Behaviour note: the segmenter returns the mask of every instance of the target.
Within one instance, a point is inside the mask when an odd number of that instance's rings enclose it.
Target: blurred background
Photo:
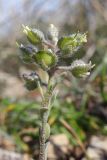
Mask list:
[[[41,29],[46,35],[48,26],[51,22],[59,29],[60,35],[68,35],[79,31],[82,32],[88,32],[88,42],[80,51],[79,58],[83,58],[87,63],[90,59],[96,65],[90,76],[85,80],[78,80],[72,77],[65,77],[62,84],[59,87],[59,91],[58,97],[55,102],[49,120],[52,129],[51,133],[48,160],[85,160],[87,156],[91,157],[94,160],[107,160],[107,0],[34,0],[0,0],[0,160],[17,159],[30,160],[31,158],[38,159],[38,126],[40,122],[39,112],[40,98],[38,91],[33,92],[29,92],[24,88],[24,84],[21,78],[22,73],[30,72],[31,70],[35,70],[34,66],[24,64],[19,58],[18,55],[19,51],[16,46],[16,41],[26,43],[26,39],[22,31],[22,24]],[[41,74],[42,78],[45,77],[44,73]]]

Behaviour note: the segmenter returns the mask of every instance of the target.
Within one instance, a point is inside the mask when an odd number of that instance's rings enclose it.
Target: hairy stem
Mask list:
[[[47,148],[46,150],[48,143],[46,143],[46,125],[48,120],[49,112],[49,107],[52,95],[52,92],[48,87],[46,93],[42,102],[41,111],[41,120],[40,135],[40,149],[39,156],[39,160],[47,160]]]
[[[42,122],[40,130],[40,149],[39,160],[47,160],[45,158],[47,153],[46,152],[46,148],[45,135],[45,131],[47,120],[47,113],[48,115],[47,110],[45,113],[44,111],[42,118]]]

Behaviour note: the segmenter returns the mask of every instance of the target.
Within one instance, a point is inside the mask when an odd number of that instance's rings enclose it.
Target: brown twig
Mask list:
[[[107,12],[98,0],[91,0],[91,2],[92,6],[96,9],[95,10],[99,12],[101,16],[105,19],[106,22],[107,20]]]
[[[75,131],[64,119],[60,119],[60,123],[69,131],[69,133],[73,134],[72,135],[76,140],[79,145],[83,151],[87,159],[87,160],[91,160],[87,154],[84,146],[80,139]]]

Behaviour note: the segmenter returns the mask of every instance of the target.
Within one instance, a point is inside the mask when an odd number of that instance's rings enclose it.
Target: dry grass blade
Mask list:
[[[63,119],[60,119],[60,123],[68,130],[71,135],[72,133],[72,135],[76,140],[79,145],[84,153],[87,159],[88,160],[93,160],[91,159],[90,158],[87,154],[84,146],[80,139],[73,128]]]

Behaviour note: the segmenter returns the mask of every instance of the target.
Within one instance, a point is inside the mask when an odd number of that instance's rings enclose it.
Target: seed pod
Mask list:
[[[86,77],[86,76],[90,75],[90,70],[96,65],[92,65],[91,62],[91,60],[87,65],[84,61],[80,60],[75,60],[71,65],[71,71],[74,76],[78,78]]]
[[[83,43],[87,42],[86,35],[86,33],[82,34],[78,33],[77,34],[73,34],[69,36],[61,37],[59,40],[57,44],[59,48],[62,52],[62,57],[70,57],[74,54],[73,53],[77,51]]]
[[[44,41],[45,38],[44,37],[43,31],[42,33],[41,31],[37,29],[33,29],[27,26],[23,26],[24,30],[23,31],[27,36],[28,39],[30,43],[35,44],[33,45],[39,44],[43,41]]]
[[[33,57],[35,61],[38,65],[40,65],[43,70],[47,70],[56,65],[57,61],[57,56],[50,50],[40,50],[42,51],[38,51]]]
[[[33,63],[34,61],[32,57],[32,56],[36,54],[37,49],[32,47],[31,45],[25,46],[22,44],[20,45],[18,45],[18,46],[21,51],[21,54],[20,52],[19,57],[24,61],[22,62],[29,63]]]
[[[48,30],[48,34],[47,35],[49,40],[51,40],[56,46],[58,39],[58,29],[52,24],[50,24]]]
[[[41,82],[40,78],[39,78],[38,74],[37,74],[34,72],[30,73],[32,74],[26,75],[28,74],[23,74],[23,78],[25,81],[25,87],[29,90],[33,90],[37,88],[38,86],[38,81]]]

